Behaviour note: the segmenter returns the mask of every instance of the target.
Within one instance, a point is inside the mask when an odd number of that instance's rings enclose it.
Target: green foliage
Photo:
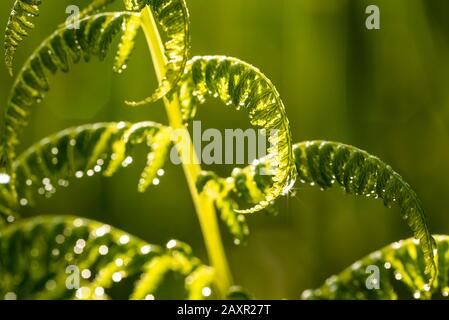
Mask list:
[[[215,173],[203,171],[197,180],[196,187],[200,193],[206,193],[214,202],[216,208],[220,213],[221,220],[227,225],[229,231],[234,239],[234,243],[237,245],[245,243],[249,233],[249,228],[244,214],[238,213],[238,203],[235,198],[232,197],[231,189],[230,188],[231,184],[227,183],[225,179],[219,178]]]
[[[88,17],[80,21],[80,29],[60,28],[42,43],[39,47],[28,59],[14,83],[2,121],[1,134],[1,163],[6,166],[7,171],[12,177],[11,166],[15,156],[15,146],[18,142],[18,133],[22,127],[26,125],[33,106],[41,102],[49,88],[49,82],[48,75],[59,71],[68,72],[72,63],[78,63],[82,59],[89,61],[92,56],[98,56],[101,60],[105,57],[115,35],[122,31],[122,24],[135,14],[125,12],[121,13],[107,13]]]
[[[238,59],[222,56],[205,56],[201,57],[195,57],[188,62],[185,73],[179,84],[179,94],[183,116],[186,122],[195,116],[197,105],[205,102],[207,96],[217,97],[227,105],[232,105],[238,110],[242,109],[249,115],[250,123],[254,126],[265,130],[271,145],[268,149],[267,161],[269,161],[272,185],[264,194],[263,198],[253,207],[245,210],[236,210],[240,213],[251,213],[267,208],[277,197],[287,193],[290,187],[295,181],[296,176],[291,145],[291,133],[284,106],[276,89],[269,79],[258,69]]]
[[[395,203],[400,207],[402,217],[412,230],[415,238],[420,239],[426,263],[426,274],[430,273],[432,278],[435,276],[436,269],[433,260],[433,252],[435,248],[435,243],[427,227],[426,216],[420,200],[407,182],[389,166],[376,157],[371,155],[364,151],[354,147],[339,143],[323,141],[311,141],[294,145],[294,151],[296,164],[299,178],[305,183],[316,184],[325,190],[335,184],[342,186],[348,194],[360,195],[383,199],[385,205],[389,207]]]
[[[167,244],[167,248],[151,245],[139,239],[105,224],[76,217],[53,216],[49,217],[42,216],[35,218],[23,220],[0,231],[0,297],[23,299],[109,299],[114,293],[114,288],[124,281],[138,279],[127,294],[134,299],[153,299],[158,297],[158,289],[164,282],[164,278],[170,273],[179,274],[185,281],[185,291],[178,294],[178,298],[203,298],[202,291],[204,287],[210,286],[211,270],[192,255],[190,247],[173,239]],[[77,285],[79,275],[79,289],[72,287]]]
[[[171,122],[173,114],[187,125],[196,115],[197,107],[209,97],[219,98],[224,104],[246,112],[252,126],[263,129],[271,143],[267,156],[242,169],[235,167],[230,178],[222,178],[211,172],[200,172],[202,168],[184,166],[200,220],[214,219],[213,209],[203,208],[196,191],[212,201],[237,244],[244,242],[249,233],[245,214],[271,208],[275,200],[289,192],[296,180],[325,189],[339,184],[348,194],[382,199],[386,207],[396,203],[416,239],[396,243],[356,263],[337,277],[332,277],[320,289],[305,292],[304,298],[326,299],[345,298],[421,298],[444,297],[448,295],[449,236],[437,236],[438,248],[437,265],[434,256],[436,244],[428,229],[422,204],[415,193],[399,174],[379,159],[357,148],[339,143],[323,141],[309,141],[293,145],[286,111],[278,92],[269,79],[257,68],[238,59],[222,56],[199,56],[188,61],[190,47],[188,10],[184,0],[124,0],[126,11],[90,15],[100,11],[115,0],[93,0],[81,13],[80,29],[62,25],[34,51],[18,74],[5,109],[0,134],[0,218],[0,297],[26,299],[60,298],[114,298],[114,285],[125,279],[138,279],[128,295],[133,299],[156,298],[167,274],[174,273],[183,277],[186,291],[182,298],[203,299],[203,289],[216,280],[218,273],[226,273],[228,266],[206,266],[193,256],[188,246],[172,239],[165,249],[151,245],[108,226],[80,218],[64,217],[40,217],[6,225],[16,220],[21,206],[33,205],[36,195],[49,197],[60,187],[67,187],[72,179],[102,173],[108,177],[132,162],[133,147],[142,143],[148,148],[147,161],[136,189],[142,193],[156,180],[172,146],[172,127],[150,122],[129,123],[123,122],[100,123],[67,129],[40,141],[16,158],[15,153],[20,129],[27,124],[32,108],[42,101],[49,88],[49,75],[60,71],[68,72],[71,66],[83,60],[87,62],[94,56],[104,59],[116,35],[121,34],[113,69],[119,73],[126,69],[139,29],[157,28],[140,17],[139,12],[148,5],[157,25],[165,34],[165,42],[151,44],[152,50],[159,50],[165,55],[166,66],[156,66],[163,75],[158,87],[148,99],[130,105],[140,105],[166,97]],[[14,57],[18,47],[34,26],[30,19],[39,15],[40,0],[16,0],[5,33],[5,63],[11,75]],[[382,269],[380,290],[367,290],[366,285],[366,266],[375,265]],[[66,269],[70,264],[84,271],[80,290],[66,288]],[[220,252],[220,239],[216,243],[207,243],[216,261],[227,262]],[[228,293],[221,292],[223,298],[249,298],[243,290],[235,288]],[[157,42],[159,37],[149,37]]]
[[[427,262],[419,246],[419,241],[415,239],[409,239],[393,243],[353,264],[338,275],[330,277],[323,286],[315,290],[308,290],[303,293],[303,299],[432,299],[446,299],[449,295],[449,236],[443,235],[434,235],[438,246],[437,261],[439,274],[431,287],[428,283],[425,274]],[[379,271],[378,276],[372,271],[373,266],[377,267]],[[379,285],[378,289],[372,285]],[[372,282],[372,278],[377,280]]]
[[[103,172],[107,176],[113,175],[119,168],[127,166],[132,162],[133,147],[138,144],[144,144],[148,149],[148,162],[141,175],[138,189],[142,192],[149,186],[157,175],[157,171],[164,165],[167,153],[171,146],[170,129],[156,123],[147,121],[134,124],[122,122],[100,123],[71,128],[45,138],[28,149],[18,157],[13,166],[16,175],[15,186],[17,193],[18,203],[12,202],[7,192],[0,192],[0,210],[7,221],[12,221],[19,210],[18,205],[24,206],[33,205],[36,194],[47,197],[52,196],[58,188],[67,187],[71,180]],[[6,187],[0,185],[0,191],[3,191]]]
[[[165,34],[167,39],[164,43],[165,54],[167,61],[165,68],[165,74],[156,91],[149,97],[139,102],[127,102],[133,106],[137,106],[153,102],[163,97],[170,92],[180,80],[183,73],[190,54],[190,25],[189,14],[185,0],[125,0],[127,9],[130,10],[141,10],[145,4],[150,6],[155,20]]]
[[[402,217],[413,231],[415,238],[420,240],[426,263],[426,274],[430,274],[430,280],[434,279],[436,272],[436,267],[433,260],[434,255],[435,243],[428,229],[425,212],[419,199],[408,183],[388,165],[383,162],[378,158],[358,148],[340,143],[324,141],[308,141],[295,144],[293,148],[298,177],[301,183],[305,183],[325,189],[329,188],[336,184],[342,187],[347,194],[383,199],[385,205],[389,207],[395,203],[400,207]],[[232,185],[226,189],[251,203],[257,203],[269,187],[270,183],[266,176],[262,174],[267,166],[265,159],[261,159],[244,169],[233,172],[234,179],[226,182]]]
[[[149,5],[152,9],[156,21],[166,35],[165,49],[168,62],[166,68],[166,74],[153,95],[141,102],[132,104],[142,104],[151,102],[161,98],[171,91],[175,84],[179,81],[189,56],[190,44],[190,26],[189,15],[185,0],[125,0],[125,9],[131,11],[139,11],[143,9],[145,5]],[[39,7],[42,3],[42,0],[16,0],[11,12],[5,34],[5,63],[12,76],[13,60],[18,47],[34,26],[29,18],[39,16]],[[121,52],[114,70],[118,72],[123,71],[126,67],[127,56],[133,47],[137,29],[137,18],[127,22],[125,29],[126,31],[121,47]],[[80,14],[80,19],[100,11],[116,0],[93,0]]]
[[[13,6],[6,29],[4,42],[5,48],[5,65],[12,76],[13,72],[13,62],[17,49],[20,44],[29,34],[29,30],[34,28],[35,26],[30,20],[31,17],[37,17],[39,14],[39,7],[42,3],[42,0],[16,0]],[[91,14],[99,11],[115,0],[93,0],[91,4],[80,13],[80,18],[85,17]]]
[[[135,45],[135,39],[137,35],[141,25],[141,21],[140,16],[134,15],[127,19],[122,27],[123,32],[114,63],[114,72],[121,73],[127,68],[127,64],[132,53]]]

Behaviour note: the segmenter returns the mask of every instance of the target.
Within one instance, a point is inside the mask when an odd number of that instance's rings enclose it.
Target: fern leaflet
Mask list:
[[[103,172],[105,176],[111,176],[120,168],[129,165],[132,158],[132,148],[138,144],[146,144],[149,150],[148,162],[139,181],[139,191],[143,192],[152,182],[158,170],[164,165],[167,153],[171,145],[169,129],[159,124],[151,122],[143,122],[134,124],[122,122],[116,123],[100,123],[67,129],[51,136],[45,138],[31,147],[18,157],[13,166],[16,177],[15,181],[18,201],[21,206],[33,205],[36,194],[49,197],[55,193],[58,188],[67,187],[71,180]],[[18,212],[18,205],[11,201],[8,192],[3,192],[5,187],[0,186],[0,210],[8,221],[13,219],[15,215],[11,215],[11,211]],[[164,144],[160,142],[164,139]]]
[[[29,58],[22,69],[13,86],[2,122],[1,133],[0,163],[15,180],[10,168],[15,157],[15,147],[18,142],[18,133],[22,127],[26,125],[33,106],[42,101],[49,88],[48,74],[59,71],[68,72],[71,63],[78,63],[83,57],[86,62],[93,55],[103,59],[106,54],[114,36],[122,30],[122,25],[126,20],[135,15],[131,13],[107,13],[86,18],[81,20],[79,29],[60,28],[47,39],[41,45]]]
[[[238,213],[238,202],[233,198],[232,193],[231,185],[227,183],[224,179],[219,178],[215,173],[203,171],[197,180],[196,186],[199,192],[203,192],[207,194],[209,198],[213,200],[216,208],[220,213],[221,220],[225,223],[234,239],[234,243],[237,245],[245,243],[249,233],[249,228],[246,220],[245,215]]]
[[[189,14],[185,0],[124,0],[125,4],[126,10],[140,12],[147,4],[151,7],[156,22],[164,32],[167,39],[164,45],[167,58],[166,72],[164,77],[155,92],[148,98],[140,102],[131,102],[130,104],[138,105],[152,102],[161,98],[171,91],[179,80],[184,70],[185,65],[188,59],[190,50],[190,27]],[[5,62],[8,69],[11,74],[14,57],[18,47],[24,38],[28,36],[28,30],[34,28],[34,24],[30,21],[29,17],[35,17],[39,14],[39,10],[42,0],[16,0],[10,15],[5,34]],[[133,47],[137,28],[137,23],[136,19],[131,19],[128,23],[124,25],[125,35],[123,39],[127,41],[122,43],[114,70],[120,73],[126,66],[127,54]],[[96,13],[115,1],[116,0],[93,0],[91,4],[84,9],[80,14],[80,18],[84,18],[91,14]]]
[[[416,239],[409,239],[393,243],[353,264],[338,275],[330,277],[320,289],[305,291],[302,296],[305,299],[405,299],[446,299],[449,295],[449,235],[434,235],[438,249],[437,260],[439,274],[432,286],[428,284],[425,274],[427,263]],[[378,272],[373,273],[373,267],[377,268]],[[367,288],[368,284],[372,289]]]
[[[250,213],[261,210],[267,207],[277,198],[288,191],[294,182],[296,177],[294,166],[290,129],[284,106],[277,91],[274,86],[266,76],[256,68],[235,58],[220,56],[206,56],[202,57],[195,57],[188,62],[185,74],[180,82],[179,94],[183,116],[186,122],[195,115],[197,105],[204,103],[207,96],[217,97],[227,105],[234,105],[238,110],[243,109],[248,113],[251,125],[263,129],[270,135],[269,140],[271,145],[268,149],[268,160],[271,166],[270,172],[272,185],[254,207],[243,210],[236,210],[240,213]]]
[[[174,89],[181,78],[190,55],[190,21],[188,9],[185,0],[125,0],[126,6],[128,10],[139,10],[143,8],[145,4],[151,7],[153,16],[156,22],[165,34],[167,39],[164,44],[165,54],[167,61],[165,68],[165,74],[156,90],[150,97],[138,102],[128,101],[127,103],[132,106],[137,106],[150,103],[160,99],[166,95]]]
[[[324,190],[336,184],[343,186],[345,193],[383,199],[385,205],[389,207],[395,202],[399,206],[402,216],[413,232],[415,238],[419,240],[423,250],[426,263],[426,273],[430,275],[430,282],[435,278],[436,268],[433,260],[435,244],[427,225],[425,212],[419,199],[408,183],[388,165],[384,163],[378,158],[366,152],[355,147],[336,142],[318,141],[302,142],[294,145],[293,149],[299,182],[318,186]],[[266,159],[259,159],[254,164],[234,173],[234,179],[229,181],[231,190],[239,197],[250,203],[257,203],[269,188],[270,183],[265,175],[261,174],[267,168]]]
[[[114,299],[111,289],[119,283],[129,278],[141,276],[139,280],[128,294],[131,298],[142,299],[153,299],[158,297],[158,289],[164,280],[164,275],[170,271],[178,273],[185,279],[185,287],[188,297],[204,298],[202,289],[211,285],[210,269],[193,256],[189,247],[185,244],[172,240],[167,244],[167,249],[155,245],[151,245],[139,239],[105,224],[85,219],[65,216],[56,216],[48,217],[42,216],[21,221],[0,231],[0,297],[22,299]],[[180,293],[178,297],[183,298],[185,293]]]
[[[5,64],[10,74],[13,75],[13,62],[17,49],[20,44],[29,34],[29,30],[35,27],[29,18],[36,17],[39,15],[39,7],[42,3],[42,0],[16,0],[14,4],[6,27],[4,44],[5,48]],[[85,17],[102,9],[115,0],[93,0],[91,4],[82,11],[79,18]]]

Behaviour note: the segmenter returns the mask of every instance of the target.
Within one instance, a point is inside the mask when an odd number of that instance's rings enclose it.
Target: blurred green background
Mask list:
[[[387,162],[409,182],[423,201],[433,233],[449,233],[446,197],[449,189],[449,0],[326,0],[188,0],[192,23],[192,50],[194,55],[223,54],[237,57],[258,66],[276,85],[285,103],[295,141],[325,139],[349,143],[366,150]],[[412,236],[396,209],[385,209],[381,201],[345,196],[340,189],[324,192],[309,187],[297,185],[296,195],[279,201],[280,215],[255,214],[249,218],[251,235],[247,246],[235,246],[224,228],[223,237],[235,280],[259,298],[298,298],[304,289],[317,287],[330,275],[338,272],[359,258],[393,241]],[[198,223],[180,166],[168,164],[161,185],[142,194],[137,194],[136,185],[145,159],[144,154],[130,169],[123,170],[112,179],[93,177],[78,181],[48,200],[42,199],[36,208],[28,209],[25,214],[72,214],[104,221],[153,243],[164,243],[172,238],[186,241],[203,260],[207,259]],[[142,34],[128,69],[123,75],[118,76],[112,73],[112,54],[105,63],[77,64],[69,75],[56,75],[46,100],[34,110],[30,125],[22,135],[22,150],[44,136],[70,126],[101,121],[127,120],[131,121],[152,120],[166,122],[162,103],[134,109],[125,106],[123,100],[144,98],[157,86],[148,52]],[[68,4],[86,5],[88,0],[44,0],[37,28],[19,51],[16,63],[16,71],[34,49],[66,17],[65,9]],[[216,101],[209,101],[199,112],[204,128],[248,128],[246,116],[223,106]],[[378,4],[381,14],[381,30],[367,30],[365,8],[370,4]],[[4,106],[13,81],[0,63],[0,105]],[[13,0],[6,0],[0,5],[0,25],[5,26]],[[229,174],[231,167],[213,167],[222,174]]]

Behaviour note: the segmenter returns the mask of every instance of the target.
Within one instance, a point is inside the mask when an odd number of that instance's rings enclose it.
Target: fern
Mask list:
[[[400,175],[378,158],[360,149],[342,143],[323,141],[308,141],[295,144],[293,148],[298,177],[301,183],[305,183],[325,189],[337,184],[343,187],[346,193],[350,194],[383,199],[385,205],[389,207],[395,202],[399,207],[403,218],[412,230],[415,238],[420,240],[426,263],[426,273],[430,275],[430,280],[435,279],[436,267],[433,261],[435,244],[428,229],[425,212],[419,199],[408,183],[404,181]],[[250,203],[257,203],[268,191],[270,183],[265,176],[260,174],[267,166],[266,159],[259,159],[254,164],[233,173],[234,179],[226,181],[231,185],[227,188],[234,194]]]
[[[157,100],[169,93],[179,80],[184,70],[184,68],[189,56],[190,46],[190,26],[189,15],[185,0],[124,0],[125,4],[126,10],[133,11],[141,11],[147,4],[151,7],[156,21],[166,35],[167,39],[164,45],[168,62],[167,63],[165,75],[156,91],[148,98],[140,102],[130,102],[130,104],[137,105],[149,103]],[[16,0],[9,19],[5,34],[5,63],[12,76],[12,68],[14,57],[18,47],[24,38],[28,36],[28,29],[34,28],[34,24],[30,21],[29,17],[35,17],[39,14],[39,10],[42,0]],[[127,58],[134,45],[135,38],[138,27],[137,19],[132,19],[124,25],[125,35],[121,45],[120,50],[114,70],[117,72],[123,71],[126,67]],[[93,0],[91,4],[80,13],[80,18],[84,18],[91,14],[96,13],[115,1],[116,0]]]
[[[23,299],[109,299],[109,290],[125,279],[141,276],[128,296],[137,299],[152,299],[157,298],[158,289],[164,280],[164,276],[169,272],[175,272],[185,277],[185,286],[188,297],[203,298],[202,289],[210,286],[210,268],[201,264],[199,260],[192,256],[191,249],[185,244],[172,240],[167,244],[167,249],[155,245],[151,245],[135,237],[101,223],[74,217],[53,216],[51,217],[39,217],[21,221],[0,231],[0,297]],[[77,271],[79,275],[80,287],[73,289],[69,285],[76,285],[76,280]],[[182,293],[178,296],[183,297]]]
[[[160,82],[156,91],[150,97],[138,102],[127,101],[128,105],[136,106],[150,103],[160,99],[173,90],[181,78],[190,55],[190,25],[189,14],[185,0],[125,0],[126,6],[128,10],[141,10],[145,4],[151,6],[153,17],[165,34],[167,39],[164,43],[165,54],[167,62],[164,68],[164,75]]]
[[[234,199],[230,188],[230,184],[225,183],[226,180],[219,178],[215,173],[203,171],[197,180],[196,185],[197,188],[200,193],[206,193],[213,201],[217,210],[221,213],[221,220],[225,223],[234,239],[234,243],[237,245],[246,243],[247,238],[249,234],[249,228],[246,220],[245,215],[238,213],[238,202]]]
[[[83,58],[87,62],[93,54],[103,60],[114,36],[122,30],[122,24],[135,14],[127,13],[107,13],[86,18],[80,21],[80,29],[72,30],[64,27],[59,29],[45,41],[41,45],[28,59],[14,83],[4,115],[1,130],[1,164],[6,167],[7,172],[12,175],[11,166],[15,156],[15,146],[18,142],[18,133],[22,127],[26,125],[33,106],[42,101],[49,88],[48,73],[54,74],[58,71],[68,72],[71,63],[77,63]]]
[[[35,28],[34,24],[30,20],[31,17],[37,17],[39,14],[39,7],[42,3],[42,0],[15,0],[6,28],[4,44],[5,48],[5,64],[12,77],[13,73],[13,62],[17,49],[20,44],[29,34],[29,30]],[[102,9],[115,0],[93,0],[91,4],[80,13],[80,18],[85,17]]]
[[[134,15],[127,19],[124,23],[122,27],[123,33],[121,39],[115,59],[114,66],[114,71],[118,73],[122,73],[127,67],[128,61],[133,51],[135,44],[135,39],[141,26],[140,16]]]
[[[33,0],[27,1],[21,0],[17,0],[14,4],[5,32],[5,39],[4,43],[5,47],[5,64],[11,76],[13,75],[12,67],[15,54],[19,45],[28,34],[28,29],[34,28],[34,24],[29,21],[28,17],[36,17],[39,13],[39,5],[41,4],[41,0]]]
[[[436,269],[433,259],[433,252],[435,248],[434,240],[428,230],[425,213],[420,200],[407,182],[389,166],[382,162],[379,158],[375,157],[360,149],[339,143],[323,141],[312,141],[294,145],[294,151],[299,178],[305,183],[316,184],[322,188],[330,188],[335,182],[343,187],[348,194],[363,195],[368,197],[381,198],[386,206],[390,207],[393,203],[397,203],[401,211],[402,217],[412,230],[415,238],[420,240],[426,263],[426,274],[431,274],[431,279],[435,277]]]
[[[132,147],[137,144],[146,144],[149,150],[148,162],[141,176],[138,190],[144,192],[157,176],[157,172],[164,164],[168,150],[171,146],[170,133],[169,129],[159,124],[151,122],[143,122],[134,124],[122,122],[112,123],[100,123],[71,128],[45,138],[21,154],[14,163],[14,171],[17,177],[15,181],[16,185],[18,201],[21,206],[33,205],[36,195],[49,197],[55,193],[57,188],[67,187],[72,179],[102,173],[107,176],[112,176],[120,167],[129,165],[132,160]],[[18,204],[11,201],[7,192],[0,192],[0,210],[6,219],[11,222],[19,211]],[[6,187],[0,186],[1,191]]]
[[[101,11],[115,0],[93,0],[81,13],[80,29],[73,29],[63,24],[33,52],[17,76],[4,112],[0,133],[0,297],[25,299],[66,298],[97,299],[114,298],[113,287],[116,282],[138,278],[132,291],[126,292],[132,300],[158,297],[158,288],[164,285],[165,276],[173,272],[183,277],[186,291],[182,297],[202,299],[213,281],[219,298],[250,298],[242,289],[233,286],[215,216],[214,205],[237,244],[244,242],[249,234],[245,214],[263,210],[273,210],[274,201],[289,192],[298,177],[301,182],[327,189],[337,184],[349,194],[382,199],[387,207],[397,203],[416,240],[406,240],[385,248],[355,264],[338,276],[330,278],[320,289],[304,292],[304,298],[324,299],[345,298],[439,298],[448,296],[449,236],[437,236],[438,248],[428,229],[423,207],[416,194],[400,175],[379,159],[357,148],[339,143],[323,141],[310,141],[293,145],[285,108],[275,87],[261,71],[246,62],[225,56],[199,56],[190,60],[189,15],[185,0],[124,0],[126,11],[91,15]],[[174,129],[184,129],[196,115],[197,107],[210,97],[218,98],[223,102],[247,113],[252,126],[265,131],[271,144],[267,156],[244,168],[235,168],[229,178],[222,178],[211,172],[203,172],[199,164],[183,162],[183,167],[201,225],[212,266],[206,266],[193,256],[189,246],[173,240],[167,244],[167,249],[151,245],[106,225],[80,218],[68,217],[42,217],[23,220],[11,225],[19,215],[20,207],[34,204],[36,195],[50,196],[60,187],[66,187],[72,179],[102,173],[107,177],[132,162],[133,146],[144,144],[148,150],[147,161],[136,188],[142,193],[152,184],[156,184],[172,144],[171,134]],[[160,85],[150,97],[130,105],[140,105],[163,98],[170,125],[165,126],[152,122],[129,123],[125,122],[100,123],[71,128],[50,136],[35,144],[17,158],[15,154],[20,129],[26,125],[33,107],[42,101],[49,88],[49,75],[60,71],[68,72],[71,66],[83,60],[87,62],[94,56],[104,59],[115,37],[121,35],[113,69],[119,73],[125,70],[133,50],[139,28],[145,31]],[[39,14],[41,0],[15,0],[5,33],[5,61],[8,71],[12,74],[14,56],[19,46],[34,26],[31,20]],[[382,269],[380,290],[366,290],[366,266],[377,265]],[[67,289],[65,269],[69,265],[83,270],[80,289],[74,290]],[[181,150],[194,150],[191,141],[187,139],[177,146]],[[158,27],[165,33],[165,43],[160,38]],[[438,255],[437,265],[434,256],[437,249]]]
[[[382,249],[371,254],[350,266],[337,276],[329,277],[323,286],[315,290],[308,290],[303,293],[303,298],[308,299],[432,299],[448,298],[449,294],[449,236],[443,235],[434,235],[438,248],[438,277],[431,287],[428,283],[425,274],[427,263],[422,251],[418,247],[419,240],[411,239],[396,242]],[[373,282],[370,280],[371,273],[376,277],[372,270],[366,268],[370,266],[378,267],[380,278]],[[368,289],[366,284],[380,286]]]
[[[179,94],[183,116],[186,122],[195,115],[197,105],[204,103],[207,96],[217,97],[227,105],[234,105],[238,110],[243,109],[248,113],[251,125],[264,129],[268,133],[275,131],[277,135],[268,137],[272,146],[268,149],[270,165],[272,169],[272,185],[261,200],[254,207],[243,210],[238,210],[239,213],[250,213],[264,209],[273,201],[281,195],[286,193],[294,182],[296,175],[294,168],[293,156],[291,148],[291,133],[284,106],[276,89],[267,77],[256,68],[238,59],[221,56],[206,56],[202,57],[195,57],[187,63],[185,76],[180,80]]]

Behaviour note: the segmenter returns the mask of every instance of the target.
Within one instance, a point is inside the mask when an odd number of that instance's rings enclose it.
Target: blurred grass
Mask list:
[[[336,140],[362,147],[392,165],[414,188],[425,204],[432,233],[449,233],[446,197],[449,187],[449,37],[449,2],[445,0],[333,0],[325,1],[303,0],[187,0],[191,12],[193,54],[223,54],[238,57],[255,65],[265,72],[278,88],[286,105],[295,141],[318,139]],[[410,233],[395,208],[387,211],[379,201],[347,197],[339,190],[324,192],[298,185],[296,195],[279,202],[279,216],[254,215],[249,220],[252,233],[247,247],[235,247],[224,230],[225,241],[235,280],[260,298],[298,298],[303,289],[319,286],[323,280],[368,253],[398,239],[409,237]],[[40,202],[37,208],[31,209],[26,214],[74,214],[104,221],[155,243],[163,243],[174,237],[191,244],[198,255],[206,260],[200,231],[180,167],[169,164],[160,186],[142,195],[136,192],[139,171],[144,162],[143,155],[132,168],[123,171],[112,179],[91,178],[77,182],[51,199]],[[76,66],[69,75],[56,75],[46,101],[34,110],[31,123],[22,136],[22,148],[55,131],[89,122],[123,120],[135,121],[148,119],[166,122],[161,103],[137,109],[127,108],[122,101],[146,97],[156,85],[149,56],[144,42],[140,40],[126,73],[120,76],[112,74],[112,56],[104,63],[93,63]],[[45,0],[37,28],[19,51],[15,66],[17,70],[36,46],[65,18],[65,7],[70,4],[85,4],[90,1],[61,0],[53,1]],[[249,127],[245,117],[212,100],[199,111],[203,127],[230,128]],[[369,31],[365,29],[365,7],[370,4],[379,5],[381,13],[381,30]],[[4,106],[13,81],[0,63],[0,105]],[[0,24],[5,25],[13,0],[7,0],[0,5]],[[229,172],[230,168],[220,168],[220,172]]]

